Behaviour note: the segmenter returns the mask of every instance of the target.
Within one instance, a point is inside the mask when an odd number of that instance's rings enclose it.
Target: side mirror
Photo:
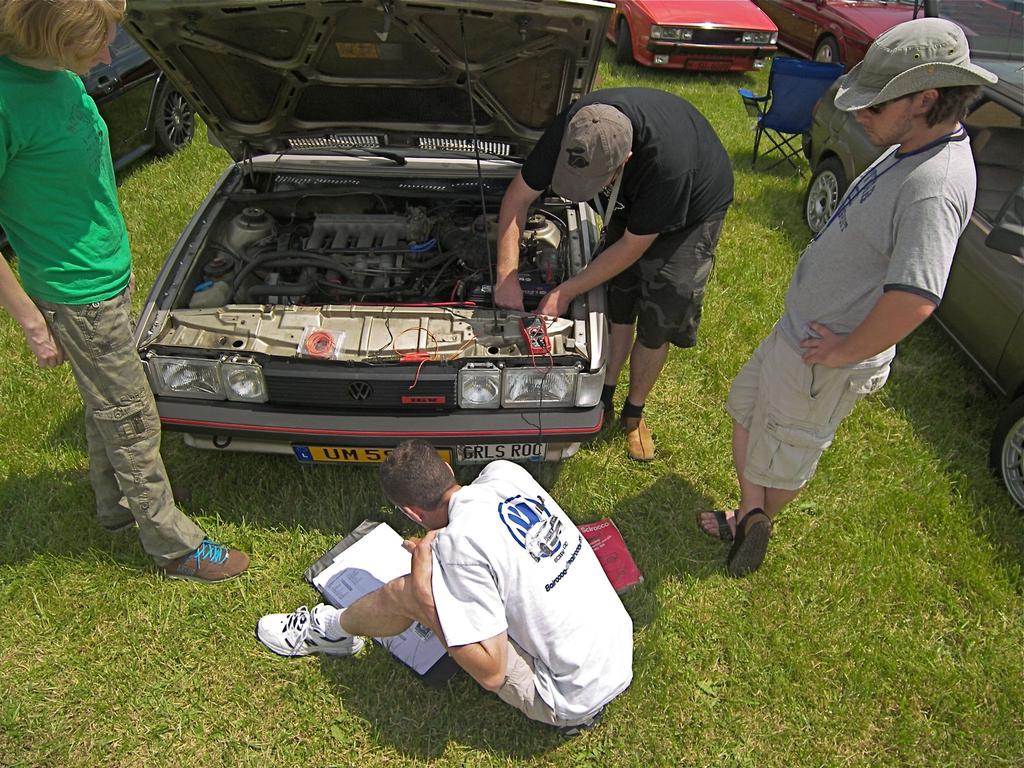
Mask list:
[[[1007,200],[997,215],[995,223],[985,241],[987,247],[1024,259],[1024,184],[1021,184]]]

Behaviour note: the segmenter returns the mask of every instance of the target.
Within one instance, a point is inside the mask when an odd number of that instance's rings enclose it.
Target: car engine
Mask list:
[[[398,210],[381,197],[360,195],[336,211],[319,212],[302,219],[290,212],[249,204],[227,218],[207,247],[188,302],[188,308],[211,308],[234,304],[287,305],[320,305],[366,303],[436,304],[453,303],[492,307],[497,216],[463,202],[444,202],[432,205],[409,204]],[[567,224],[551,211],[538,210],[529,217],[521,244],[519,278],[527,311],[534,308],[546,293],[569,276]]]

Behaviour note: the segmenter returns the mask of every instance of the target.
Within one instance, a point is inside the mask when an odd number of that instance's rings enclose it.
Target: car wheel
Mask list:
[[[842,165],[837,157],[831,156],[822,160],[815,169],[807,188],[804,204],[805,222],[813,234],[817,234],[825,227],[835,210],[847,187],[847,182]]]
[[[626,64],[634,62],[631,38],[629,25],[624,19],[620,19],[617,28],[616,46],[615,61],[620,64]]]
[[[551,491],[555,485],[559,477],[562,467],[561,462],[533,462],[524,465],[527,470],[543,489]]]
[[[815,49],[813,58],[815,61],[829,63],[840,63],[840,54],[838,44],[835,38],[827,36],[820,41]]]
[[[192,140],[195,130],[195,112],[180,93],[164,82],[157,97],[154,113],[154,136],[156,153],[161,156],[171,154],[187,146]]]
[[[998,423],[993,434],[990,452],[990,463],[993,469],[1002,480],[1012,500],[1024,510],[1024,397],[1019,397],[1010,406]]]

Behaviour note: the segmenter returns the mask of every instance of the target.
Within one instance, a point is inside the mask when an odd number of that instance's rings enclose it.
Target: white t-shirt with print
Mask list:
[[[433,541],[433,595],[442,630],[450,647],[479,642],[504,632],[534,658],[537,692],[560,718],[575,719],[589,716],[625,689],[632,679],[632,622],[607,579],[592,549],[566,514],[522,466],[498,460],[485,467],[475,481],[457,491],[449,501],[449,523]]]

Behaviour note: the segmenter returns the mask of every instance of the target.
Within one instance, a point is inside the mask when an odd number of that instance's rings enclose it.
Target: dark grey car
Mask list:
[[[973,52],[971,59],[999,75],[999,83],[985,87],[965,122],[972,141],[978,184],[974,211],[958,246],[944,297],[935,317],[941,326],[975,363],[995,390],[1009,400],[1009,407],[994,429],[989,459],[1016,503],[1024,509],[1024,68],[1024,42],[1012,36],[996,39],[976,31],[1019,27],[1020,6],[1001,7],[1012,17],[983,24],[976,18],[968,24],[955,14],[964,4],[939,4],[930,9],[933,15],[952,17],[966,30]],[[880,154],[883,148],[872,146],[852,114],[837,110],[832,102],[837,83],[815,109],[810,137],[805,147],[813,172],[804,201],[805,221],[814,233],[825,226],[850,182]]]

